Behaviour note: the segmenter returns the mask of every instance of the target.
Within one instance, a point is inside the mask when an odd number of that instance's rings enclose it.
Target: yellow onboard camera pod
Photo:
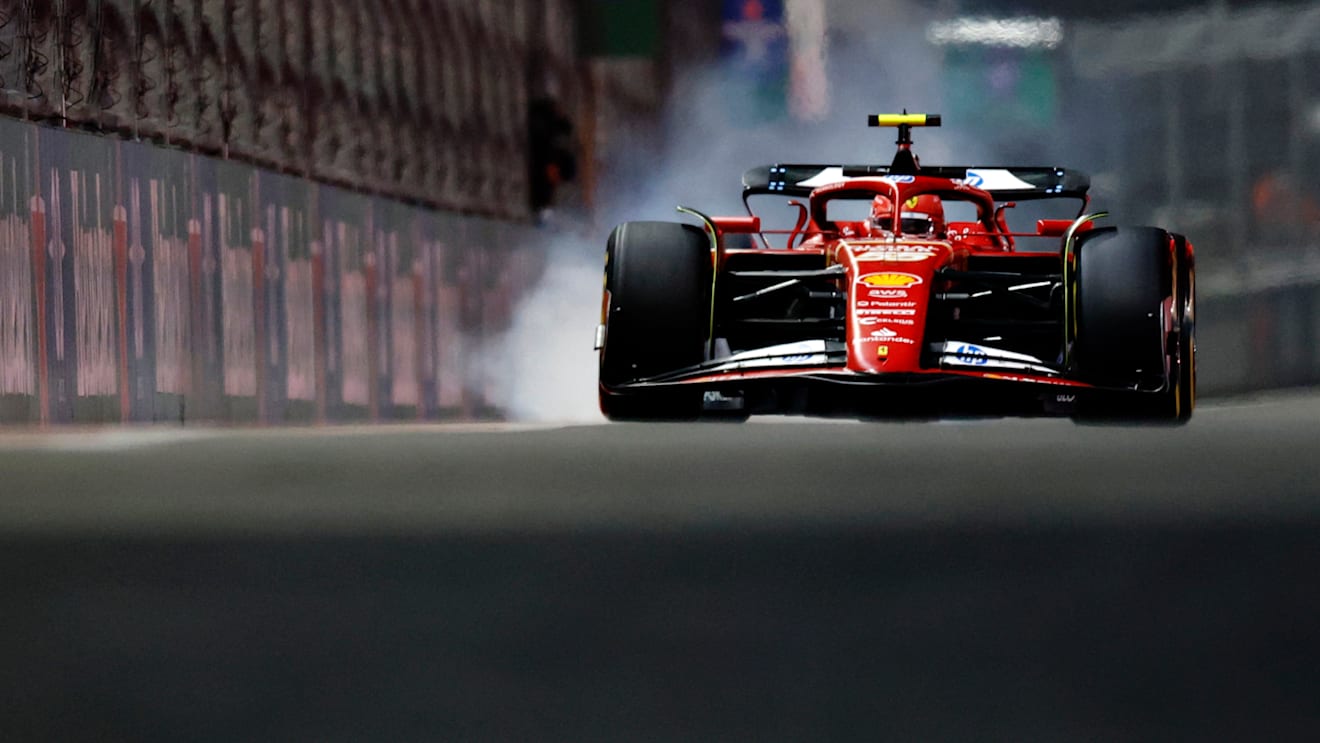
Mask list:
[[[936,127],[941,126],[941,114],[913,114],[904,113],[900,114],[876,114],[868,117],[868,127],[886,127],[917,126],[921,127],[930,126]]]
[[[911,151],[911,127],[941,126],[941,116],[937,114],[910,114],[905,111],[900,114],[877,114],[868,116],[868,127],[896,127],[899,132],[895,143],[898,147],[888,171],[890,175],[913,175],[919,172],[919,164],[915,156]]]

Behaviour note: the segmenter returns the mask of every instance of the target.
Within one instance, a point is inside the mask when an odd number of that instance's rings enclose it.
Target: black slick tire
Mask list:
[[[1190,260],[1179,260],[1186,247],[1163,230],[1152,227],[1106,227],[1082,234],[1076,249],[1074,370],[1082,380],[1110,388],[1128,388],[1128,392],[1094,395],[1078,414],[1078,420],[1185,424],[1191,414],[1195,396],[1194,317],[1189,311],[1194,307],[1193,275]],[[1174,319],[1165,319],[1170,306]]]
[[[616,389],[620,386],[698,364],[704,360],[710,317],[709,289],[711,272],[710,240],[702,229],[691,225],[663,222],[627,222],[613,229],[607,244],[603,314],[605,330],[599,359],[600,409],[610,420],[691,420],[701,416],[702,392],[697,388]]]

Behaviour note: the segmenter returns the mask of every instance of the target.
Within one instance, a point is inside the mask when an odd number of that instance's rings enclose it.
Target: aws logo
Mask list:
[[[923,283],[923,279],[919,276],[907,273],[895,272],[883,272],[865,275],[858,278],[859,283],[873,287],[904,288],[915,286]]]

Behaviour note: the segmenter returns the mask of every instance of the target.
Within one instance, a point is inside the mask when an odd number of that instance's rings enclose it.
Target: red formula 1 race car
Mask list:
[[[890,166],[775,165],[751,169],[743,176],[743,197],[750,216],[714,217],[680,207],[698,223],[630,222],[617,226],[608,240],[601,324],[597,331],[600,409],[612,420],[740,419],[753,414],[796,414],[886,419],[1058,414],[1076,419],[1184,423],[1195,404],[1195,303],[1193,247],[1186,237],[1153,227],[1102,226],[1103,213],[1087,213],[1089,178],[1074,170],[1038,167],[921,167],[911,148],[911,127],[939,125],[938,115],[900,114],[870,116],[870,125],[898,127],[898,150]]]

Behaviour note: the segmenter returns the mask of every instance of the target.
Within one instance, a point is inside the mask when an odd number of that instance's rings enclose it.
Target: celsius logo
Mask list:
[[[985,350],[977,346],[969,344],[966,344],[959,347],[956,352],[956,357],[958,361],[965,364],[978,366],[987,364],[988,360],[988,356]]]
[[[923,278],[912,274],[897,272],[884,272],[865,275],[857,279],[861,283],[873,287],[881,287],[904,288],[918,285],[923,283]]]

